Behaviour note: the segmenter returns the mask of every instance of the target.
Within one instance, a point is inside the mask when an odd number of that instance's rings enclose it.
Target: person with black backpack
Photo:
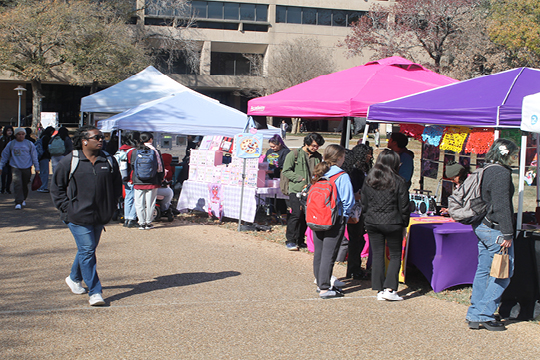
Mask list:
[[[308,224],[311,228],[316,229],[311,224],[317,222],[317,216],[320,220],[324,215],[320,213],[324,210],[324,204],[316,203],[314,195],[317,183],[321,180],[332,183],[331,191],[335,193],[335,208],[331,209],[337,217],[332,216],[333,220],[331,226],[325,226],[326,230],[313,230],[314,253],[313,268],[319,292],[319,296],[323,299],[342,297],[343,293],[331,280],[333,268],[344,233],[347,220],[354,204],[354,197],[353,188],[348,174],[340,168],[345,160],[345,150],[341,145],[331,144],[325,149],[322,162],[316,165],[313,174],[312,186],[308,194],[306,215]],[[325,190],[321,185],[320,189]]]
[[[48,184],[49,186],[49,165],[51,158],[48,147],[51,137],[55,130],[53,126],[49,126],[42,132],[40,138],[36,143],[36,148],[38,152],[38,158],[40,166],[40,176],[42,183],[41,187],[36,191],[43,193],[49,193]]]
[[[134,197],[134,202],[140,230],[148,230],[153,228],[152,224],[158,188],[160,187],[164,176],[164,172],[163,161],[159,152],[153,145],[153,135],[149,132],[141,132],[137,149],[130,151],[129,162],[131,166],[131,179],[135,190]]]
[[[365,227],[367,231],[372,252],[372,289],[377,291],[377,300],[399,301],[403,299],[397,294],[399,274],[401,264],[403,229],[408,226],[410,215],[408,185],[405,180],[399,175],[400,163],[400,158],[397,153],[389,149],[383,149],[379,155],[375,164],[368,174],[361,191],[361,198]],[[385,276],[385,243],[390,251],[390,261]]]
[[[512,170],[510,166],[517,160],[519,150],[516,144],[507,139],[496,139],[486,154],[482,181],[480,185],[481,189],[481,198],[486,204],[487,211],[482,220],[471,225],[478,239],[478,265],[473,284],[471,303],[466,316],[470,329],[478,329],[482,327],[490,331],[506,331],[505,325],[496,319],[494,314],[499,307],[502,295],[508,285],[513,274],[514,264],[514,248],[513,244],[514,228],[514,210],[512,200],[515,188],[512,179]],[[507,248],[509,260],[509,278],[501,279],[490,276],[491,265],[494,255],[503,248]]]

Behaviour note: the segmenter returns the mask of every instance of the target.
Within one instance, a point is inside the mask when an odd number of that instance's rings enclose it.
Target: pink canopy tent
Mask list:
[[[371,62],[350,69],[319,77],[267,96],[253,99],[248,102],[248,114],[254,116],[269,116],[315,118],[344,117],[366,117],[368,107],[373,104],[402,97],[457,82],[457,80],[433,72],[421,66],[403,58],[395,56]]]

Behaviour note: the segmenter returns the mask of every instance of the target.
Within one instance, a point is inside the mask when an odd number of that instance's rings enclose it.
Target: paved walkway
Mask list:
[[[368,282],[349,283],[343,299],[322,300],[317,297],[311,269],[312,257],[309,253],[287,252],[282,246],[216,226],[195,225],[179,221],[158,224],[154,230],[127,229],[115,223],[107,227],[98,250],[98,266],[107,307],[90,308],[87,295],[72,295],[65,283],[75,251],[75,244],[67,228],[60,222],[47,194],[31,193],[25,210],[14,211],[11,198],[0,197],[0,223],[2,230],[0,248],[0,359],[316,359],[419,359],[540,358],[540,326],[530,323],[514,323],[503,333],[468,330],[464,320],[466,306],[400,291],[407,300],[393,303],[376,300]],[[337,276],[343,276],[344,267],[337,267]]]

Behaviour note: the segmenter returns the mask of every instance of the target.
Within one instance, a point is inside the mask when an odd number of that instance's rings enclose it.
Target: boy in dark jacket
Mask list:
[[[65,280],[73,293],[83,295],[86,291],[81,284],[82,279],[87,284],[90,298],[89,303],[93,306],[105,304],[102,295],[102,287],[96,269],[96,257],[95,253],[104,225],[110,221],[117,205],[117,201],[122,192],[122,180],[116,160],[102,151],[104,137],[96,127],[91,125],[78,129],[73,141],[75,149],[71,155],[66,156],[59,162],[52,179],[51,194],[55,206],[60,210],[62,220],[67,224],[75,239],[78,250],[70,274]],[[72,172],[72,165],[77,163],[77,155],[79,159],[76,168]]]

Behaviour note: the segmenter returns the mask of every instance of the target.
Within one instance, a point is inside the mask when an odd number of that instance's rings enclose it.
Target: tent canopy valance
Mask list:
[[[406,59],[397,56],[369,62],[364,65],[327,75],[323,75],[292,87],[270,95],[253,99],[248,102],[248,114],[254,116],[272,116],[314,118],[354,117],[365,117],[369,105],[457,82],[457,80],[435,73]]]

